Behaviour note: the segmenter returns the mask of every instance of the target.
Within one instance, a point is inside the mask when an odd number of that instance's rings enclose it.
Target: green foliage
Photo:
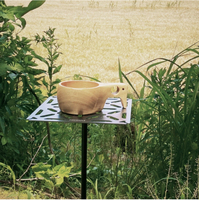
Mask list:
[[[27,141],[30,141],[29,129],[30,129],[29,125],[24,118],[33,111],[39,105],[39,99],[37,95],[41,91],[35,87],[40,85],[39,81],[45,70],[34,68],[38,65],[34,61],[34,55],[32,54],[33,50],[31,48],[30,40],[25,37],[20,37],[16,32],[16,28],[23,30],[26,24],[25,19],[21,17],[28,12],[38,7],[44,3],[44,1],[31,1],[27,7],[17,6],[7,6],[5,2],[1,0],[0,5],[0,19],[1,23],[0,28],[0,101],[0,147],[1,151],[0,158],[0,162],[6,163],[11,166],[17,167],[15,163],[17,162],[23,165],[25,160],[28,160],[28,152],[24,152],[24,149],[29,149]],[[24,153],[24,157],[20,156]]]
[[[1,32],[2,30],[5,34],[7,30],[8,31],[14,31],[15,27],[14,26],[15,25],[23,29],[25,27],[26,23],[25,19],[23,18],[22,17],[27,13],[41,6],[45,1],[46,0],[39,0],[41,1],[33,0],[31,1],[27,7],[17,6],[7,6],[4,0],[2,0],[0,3],[0,22],[3,22],[3,26],[1,28]],[[1,39],[0,40],[1,42],[5,42],[7,37],[6,38],[6,33],[5,35],[1,35]],[[18,19],[20,22],[19,24],[17,21]],[[6,26],[7,24],[7,28]],[[13,24],[14,22],[14,25]]]
[[[54,75],[60,71],[62,67],[62,65],[56,65],[56,62],[61,53],[58,50],[60,46],[57,42],[54,34],[55,28],[50,28],[46,31],[44,31],[45,35],[41,36],[38,33],[35,37],[35,41],[38,43],[42,43],[43,47],[47,50],[48,55],[47,58],[45,58],[39,55],[34,52],[34,56],[41,61],[47,65],[48,80],[45,79],[47,78],[43,78],[42,82],[45,87],[46,87],[47,91],[47,96],[50,96],[55,95],[56,91],[56,87],[57,85],[61,80],[57,78],[56,80],[53,80],[53,75]]]
[[[8,178],[10,175],[10,177],[15,185],[15,178],[16,180],[15,174],[11,168],[11,167],[5,164],[0,162],[0,164],[1,168],[0,168],[2,172],[0,172],[7,175]],[[9,174],[8,176],[7,174],[7,172]]]
[[[74,74],[73,79],[76,80],[83,80],[80,74]]]
[[[154,67],[156,67],[148,77],[139,71],[135,71],[142,76],[148,84],[148,86],[144,85],[143,89],[147,87],[150,88],[150,94],[144,99],[140,99],[140,104],[136,111],[135,118],[136,124],[138,125],[137,134],[137,141],[139,142],[139,146],[137,149],[137,153],[143,156],[147,163],[147,171],[150,172],[152,182],[159,182],[154,186],[158,192],[158,196],[168,198],[175,198],[176,180],[172,179],[173,172],[177,173],[180,180],[184,182],[187,174],[186,167],[188,165],[191,172],[189,183],[189,189],[193,191],[198,178],[196,165],[196,161],[199,154],[199,141],[198,134],[199,128],[198,124],[199,116],[198,98],[199,82],[199,70],[197,60],[199,56],[198,47],[192,47],[192,46],[177,54],[172,60],[164,59],[160,59],[163,61],[153,63],[149,65],[148,70]],[[181,64],[177,62],[181,57],[192,52],[192,57]],[[167,62],[169,63],[169,69],[161,68],[158,70],[157,66]],[[167,177],[171,182],[160,181]],[[187,198],[192,198],[188,194]],[[191,66],[187,66],[189,62]],[[170,171],[169,178],[168,175],[169,170]],[[166,191],[167,189],[166,196],[164,196]]]
[[[99,77],[98,78],[99,74],[95,74],[94,77],[87,76],[78,74],[74,74],[73,76],[73,80],[83,80],[84,77],[90,79],[88,80],[93,81],[100,82]]]
[[[121,67],[120,61],[118,58],[118,64],[119,78],[121,83],[123,83],[123,78],[125,78],[125,79],[130,86],[133,90],[138,98],[139,98],[139,96],[137,92],[130,81],[129,80],[126,75],[122,72]]]
[[[107,198],[111,192],[112,191],[114,190],[114,187],[112,187],[103,195],[100,191],[99,193],[98,184],[98,179],[95,180],[95,183],[94,183],[90,180],[88,178],[88,181],[92,186],[94,190],[94,192],[90,191],[88,197],[88,199],[107,199]]]
[[[64,182],[64,177],[69,177],[69,175],[70,171],[73,166],[68,167],[67,168],[66,163],[63,163],[54,167],[53,167],[49,164],[37,163],[36,165],[32,167],[32,171],[33,170],[35,174],[38,179],[44,179],[45,185],[48,188],[52,190],[54,187],[59,186]]]

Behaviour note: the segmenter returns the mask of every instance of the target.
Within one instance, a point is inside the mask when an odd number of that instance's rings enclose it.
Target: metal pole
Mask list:
[[[82,123],[82,164],[81,179],[82,177],[81,184],[81,199],[86,199],[86,189],[87,191],[86,182],[86,176],[87,160],[87,125],[86,123]]]

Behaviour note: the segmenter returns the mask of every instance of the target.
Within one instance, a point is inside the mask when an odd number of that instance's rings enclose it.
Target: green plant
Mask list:
[[[90,0],[88,3],[89,7],[92,8],[99,7],[99,2],[94,0]]]
[[[15,188],[15,181],[16,179],[15,174],[11,168],[11,167],[5,164],[0,162],[0,164],[1,168],[2,168],[0,172],[2,173],[0,174],[4,174],[4,176],[6,175],[8,178],[9,176],[10,180],[11,178],[14,185]],[[1,178],[4,178],[2,177],[1,175]],[[6,180],[6,177],[3,177],[5,178]]]
[[[60,48],[60,44],[58,44],[54,34],[55,30],[55,28],[52,28],[48,27],[50,28],[46,31],[44,31],[45,35],[41,36],[39,34],[35,35],[35,40],[37,44],[40,43],[41,43],[45,50],[46,50],[47,56],[46,58],[39,55],[35,52],[33,51],[32,53],[35,57],[36,58],[42,62],[47,66],[47,71],[46,69],[47,75],[47,77],[43,77],[42,83],[45,88],[46,88],[47,96],[43,96],[46,97],[47,97],[55,95],[57,91],[57,84],[62,81],[58,78],[55,81],[54,79],[54,75],[61,71],[62,65],[56,65],[57,60],[61,53],[57,50]],[[48,143],[50,150],[51,154],[54,154],[54,152],[51,140],[50,125],[47,121],[46,123],[46,127],[48,136]],[[56,158],[56,163],[59,164],[58,160]]]
[[[41,75],[46,71],[36,68],[37,65],[34,61],[33,51],[30,46],[31,40],[25,37],[20,37],[17,31],[22,31],[26,25],[26,20],[22,17],[30,11],[42,5],[45,1],[38,1],[32,0],[27,7],[17,6],[7,6],[4,0],[0,2],[0,79],[0,149],[1,147],[0,161],[11,166],[16,170],[19,169],[15,164],[24,165],[24,161],[29,160],[29,150],[32,151],[28,143],[31,139],[29,133],[30,127],[24,118],[29,114],[38,106],[40,101],[38,97],[41,91],[38,87]],[[27,152],[23,150],[27,148]]]
[[[64,177],[69,177],[69,175],[70,171],[73,166],[68,167],[67,165],[66,167],[66,163],[63,163],[59,165],[53,166],[49,164],[37,163],[36,165],[32,167],[32,169],[34,172],[37,178],[41,180],[44,180],[45,184],[46,185],[44,186],[53,191],[56,186],[60,186],[64,181]]]
[[[180,7],[181,1],[176,0],[176,1],[167,2],[167,6],[166,4],[167,8],[169,8],[178,7],[176,8]]]
[[[57,43],[57,39],[55,39],[55,34],[54,36],[55,28],[50,28],[46,31],[44,31],[45,35],[41,36],[38,33],[35,37],[35,41],[38,43],[41,43],[46,50],[47,52],[47,58],[43,57],[39,55],[34,52],[34,56],[41,61],[47,65],[47,70],[48,76],[47,80],[46,80],[45,76],[42,81],[43,85],[46,87],[47,91],[47,95],[48,97],[54,95],[55,95],[56,91],[57,85],[61,80],[57,78],[56,80],[53,80],[53,76],[61,70],[62,66],[63,65],[56,65],[56,62],[61,53],[58,50],[60,46],[61,45]]]
[[[98,183],[98,179],[95,180],[95,183],[92,182],[92,180],[88,179],[88,181],[92,186],[94,190],[94,192],[90,191],[88,197],[88,199],[107,199],[107,198],[111,192],[113,189],[114,191],[114,187],[112,187],[109,189],[108,190],[105,194],[101,194],[103,193],[99,192]]]
[[[181,180],[188,174],[184,166],[188,164],[192,172],[196,171],[195,159],[196,161],[199,151],[198,145],[199,145],[198,131],[199,127],[197,122],[199,118],[199,100],[198,96],[199,84],[199,70],[197,60],[199,56],[198,47],[191,46],[175,56],[171,60],[162,58],[158,61],[153,59],[153,63],[149,65],[148,70],[151,70],[151,68],[156,67],[151,73],[149,77],[137,70],[136,72],[142,76],[148,84],[143,86],[151,88],[148,96],[140,101],[140,106],[135,116],[136,123],[138,123],[141,129],[137,129],[139,137],[136,139],[139,144],[137,151],[148,163],[147,168],[150,173],[154,182],[167,177],[168,170],[178,173]],[[174,198],[176,181],[171,181],[166,185],[167,189],[166,198]],[[162,198],[165,194],[165,182],[160,182],[156,185],[156,189],[161,193],[159,197]],[[191,172],[189,184],[189,189],[192,191],[197,180],[197,175]],[[190,58],[178,65],[178,61],[183,56],[187,55],[189,53],[193,53]],[[158,70],[157,66],[164,63],[169,63],[168,69],[164,68]],[[172,146],[172,166],[170,166],[169,161],[171,150]],[[125,78],[128,78],[123,74]]]
[[[110,1],[109,4],[109,8],[113,9],[113,8],[117,7],[118,2]]]

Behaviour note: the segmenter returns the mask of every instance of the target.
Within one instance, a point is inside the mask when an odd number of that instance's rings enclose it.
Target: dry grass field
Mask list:
[[[60,50],[63,54],[60,57],[58,64],[64,64],[58,78],[63,78],[77,74],[85,75],[99,78],[103,82],[118,82],[118,57],[120,59],[122,70],[126,73],[155,58],[162,57],[170,59],[177,53],[195,42],[199,40],[199,1],[168,0],[166,1],[160,0],[158,1],[148,0],[105,1],[99,0],[79,1],[69,0],[47,0],[41,7],[31,12],[26,15],[27,25],[25,29],[21,34],[32,38],[36,33],[43,34],[49,27],[56,28],[55,34],[61,44]],[[141,79],[137,74],[133,73],[127,77],[132,81],[135,88],[139,89],[143,83]],[[35,49],[38,54],[44,55],[45,53],[41,46],[34,46]],[[9,4],[18,4],[27,5],[28,1],[13,1]]]

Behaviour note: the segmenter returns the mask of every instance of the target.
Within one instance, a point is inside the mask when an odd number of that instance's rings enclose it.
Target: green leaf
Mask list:
[[[80,74],[74,74],[73,77],[74,80],[82,80],[82,78]]]
[[[190,83],[192,72],[194,69],[194,67],[191,67],[188,74],[186,81],[185,92],[185,96],[184,100],[185,98],[184,105],[184,116],[186,117],[188,107],[187,102],[189,100],[188,97],[188,90],[190,86]]]
[[[8,19],[14,21],[15,19],[14,14],[11,12],[6,12],[8,13],[2,12],[0,10],[0,16],[6,19]]]
[[[45,171],[51,167],[51,165],[47,165],[42,163],[40,163],[36,164],[36,165],[32,167],[32,169],[35,173],[43,171]]]
[[[39,7],[46,1],[44,0],[33,0],[29,3],[28,8],[29,12],[30,11]]]
[[[42,82],[46,88],[48,88],[48,84],[45,79],[45,76],[42,81]]]
[[[56,80],[52,82],[52,85],[60,83],[62,81],[60,79],[56,79]]]
[[[50,180],[45,180],[45,185],[48,189],[52,190],[54,187],[54,185],[52,181]]]
[[[122,72],[119,58],[118,57],[118,61],[119,73],[119,78],[121,83],[123,83]]]
[[[48,174],[47,175],[46,171],[40,171],[38,172],[34,172],[37,178],[41,179],[50,180],[50,178]]]
[[[23,18],[19,18],[19,19],[21,22],[22,29],[24,29],[26,25],[26,20]]]
[[[27,70],[23,70],[26,72],[33,75],[39,75],[46,72],[44,71],[46,70],[38,69],[34,69],[29,67],[27,68],[25,69]]]
[[[191,51],[199,55],[199,51],[198,51],[195,49],[187,49],[187,51]]]
[[[53,74],[55,74],[59,72],[61,70],[62,66],[63,65],[60,65],[54,69]]]
[[[69,176],[71,169],[72,167],[73,169],[73,165],[69,166],[71,167],[67,167],[66,168],[65,163],[61,163],[63,164],[58,165],[52,169],[57,173],[54,174],[55,178],[57,176],[60,178],[56,179],[56,185],[60,185],[62,184],[64,179],[62,178],[66,177],[70,177]]]
[[[0,119],[0,125],[3,133],[5,134],[5,122],[2,118],[1,116]]]
[[[145,90],[146,86],[145,85],[145,80],[142,88],[141,87],[140,94],[140,98],[144,98]]]
[[[16,12],[15,13],[16,17],[19,18],[20,18],[24,15],[30,11],[35,9],[41,6],[45,1],[46,0],[33,0],[29,3],[28,7],[17,6],[12,9]]]
[[[62,166],[56,174],[57,175],[60,177],[69,177],[69,174],[72,167],[70,167]]]
[[[41,56],[37,54],[33,51],[31,51],[31,53],[34,57],[38,59],[42,62],[44,62],[48,67],[49,65],[49,63]]]
[[[57,54],[55,54],[52,58],[53,61],[57,59],[59,56],[58,52]]]
[[[1,0],[1,6],[6,6],[5,0]]]
[[[5,137],[2,137],[1,140],[2,145],[8,144],[7,143],[7,141]]]
[[[8,37],[4,35],[0,37],[0,43],[5,43],[7,38]]]
[[[15,71],[19,72],[23,71],[23,67],[19,64],[17,62],[14,66],[12,65],[8,65],[5,63],[0,63],[0,76],[1,76],[5,75],[7,71]]]
[[[9,73],[9,77],[13,80],[17,77],[17,74],[13,73]]]
[[[32,199],[32,196],[34,198],[33,194],[28,190],[25,190],[26,193],[28,198],[26,199]]]
[[[161,62],[154,63],[148,66],[150,67],[147,68],[147,72],[151,67],[153,67],[162,63],[166,62],[166,60],[162,61],[159,61]]]
[[[158,72],[158,77],[161,82],[162,78],[166,72],[166,69],[160,69],[159,74]]]
[[[62,177],[58,177],[60,178],[56,178],[56,186],[58,186],[62,184],[64,180],[64,178]]]
[[[7,70],[9,67],[10,66],[5,63],[0,63],[0,76],[2,76],[6,74]]]
[[[16,180],[15,174],[11,168],[10,166],[0,162],[0,166],[1,166],[9,170],[11,174],[13,181],[14,185],[15,184],[15,180]]]
[[[138,98],[140,98],[136,90],[131,83],[125,74],[122,72],[122,75],[126,80],[133,90]]]
[[[16,28],[12,25],[13,24],[9,22],[5,24],[7,25],[5,26],[8,26],[11,31],[14,31],[15,29]]]
[[[17,62],[14,66],[10,66],[8,70],[10,71],[14,70],[12,71],[23,72],[24,68],[19,64]]]

